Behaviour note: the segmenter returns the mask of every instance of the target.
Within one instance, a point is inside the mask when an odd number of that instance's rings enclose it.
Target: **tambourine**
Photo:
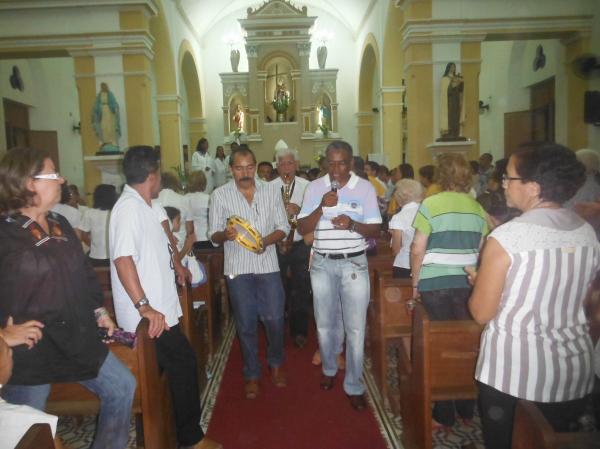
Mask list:
[[[235,215],[228,218],[227,225],[236,228],[237,234],[235,241],[246,249],[255,253],[259,253],[262,251],[263,247],[262,237],[250,223],[241,217]]]

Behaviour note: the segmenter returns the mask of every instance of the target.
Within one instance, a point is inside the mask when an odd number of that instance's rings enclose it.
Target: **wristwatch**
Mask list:
[[[142,306],[147,305],[149,305],[149,300],[145,297],[144,297],[134,304],[134,307],[139,310]]]

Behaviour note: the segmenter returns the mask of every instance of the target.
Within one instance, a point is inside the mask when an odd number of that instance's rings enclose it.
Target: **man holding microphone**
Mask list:
[[[342,318],[346,342],[346,366],[344,389],[354,409],[361,410],[367,408],[364,396],[365,387],[362,378],[366,316],[370,290],[366,251],[366,238],[377,237],[380,231],[381,218],[374,189],[369,182],[358,177],[352,171],[352,147],[344,141],[333,141],[326,148],[328,174],[314,181],[307,187],[301,212],[298,216],[298,230],[300,234],[314,233],[313,254],[310,272],[323,373],[320,386],[325,390],[331,390],[337,371],[336,352],[342,343],[338,330]]]

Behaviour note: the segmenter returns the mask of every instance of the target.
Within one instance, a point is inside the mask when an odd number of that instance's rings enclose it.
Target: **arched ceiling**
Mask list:
[[[205,34],[215,23],[232,14],[243,11],[243,17],[247,16],[245,12],[248,7],[256,8],[264,3],[264,1],[240,0],[230,0],[226,2],[211,0],[175,0],[181,12],[187,16],[188,21],[194,28],[198,38],[203,39]],[[326,0],[305,0],[297,1],[291,0],[292,4],[297,7],[307,6],[309,15],[317,15],[311,11],[311,7],[327,11],[337,18],[350,30],[353,35],[357,35],[377,1],[378,0],[340,0],[336,1]]]

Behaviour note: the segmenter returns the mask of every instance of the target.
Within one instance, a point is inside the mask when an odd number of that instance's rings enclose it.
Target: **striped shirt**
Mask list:
[[[458,288],[469,288],[464,267],[477,264],[480,245],[483,236],[487,234],[488,230],[485,211],[471,196],[465,193],[453,192],[442,192],[425,199],[421,204],[412,226],[417,230],[428,236],[426,252],[422,264],[419,276],[418,291],[425,291]]]
[[[377,224],[382,222],[374,189],[370,182],[359,177],[351,172],[351,177],[344,187],[338,190],[338,204],[334,207],[324,207],[322,215],[315,229],[313,247],[315,251],[325,253],[348,253],[360,251],[366,249],[367,245],[366,241],[361,234],[347,230],[334,229],[331,219],[339,215],[346,215],[355,221],[368,224]],[[309,215],[320,205],[323,195],[331,190],[331,182],[328,174],[308,184],[305,192],[303,205],[298,218],[303,218]]]
[[[246,220],[264,237],[275,231],[280,230],[287,234],[290,230],[280,191],[272,184],[259,182],[255,184],[256,189],[251,205],[246,199],[233,180],[214,190],[211,196],[209,211],[209,227],[208,234],[209,238],[216,232],[225,231],[227,219],[232,215],[236,215]],[[257,274],[273,273],[279,271],[275,245],[269,245],[263,254],[256,254],[246,249],[234,241],[225,241],[224,246],[224,275]]]
[[[511,260],[497,314],[486,326],[483,333],[475,377],[481,382],[512,396],[537,402],[561,402],[581,398],[591,391],[593,384],[592,345],[584,311],[584,300],[589,286],[599,268],[600,247],[592,227],[567,209],[534,209],[495,229],[491,234],[508,254]]]

